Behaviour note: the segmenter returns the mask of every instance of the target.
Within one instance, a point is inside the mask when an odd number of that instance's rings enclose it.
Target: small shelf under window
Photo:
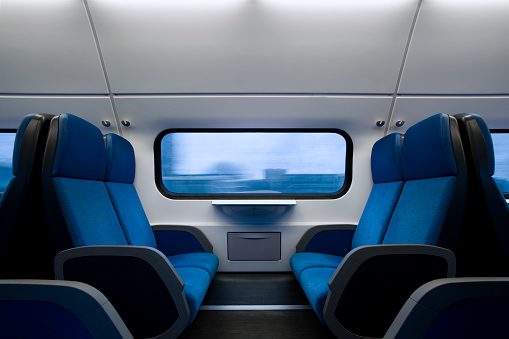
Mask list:
[[[279,200],[273,199],[275,200],[213,200],[211,205],[224,206],[292,206],[296,205],[296,200],[289,199],[285,200]]]

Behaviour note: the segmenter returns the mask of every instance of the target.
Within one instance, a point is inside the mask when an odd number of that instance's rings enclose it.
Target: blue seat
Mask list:
[[[483,118],[476,114],[466,113],[453,116],[458,120],[463,144],[467,155],[467,167],[469,178],[469,186],[467,198],[467,206],[460,247],[457,254],[458,266],[458,276],[509,276],[509,208],[504,196],[493,178],[495,167],[495,157],[491,135],[487,125]]]
[[[402,150],[402,165],[405,182],[386,231],[381,245],[370,245],[358,247],[348,253],[337,268],[325,267],[311,267],[301,273],[300,283],[316,313],[335,335],[349,338],[382,337],[408,297],[416,288],[431,280],[453,276],[455,272],[455,257],[453,252],[457,250],[462,223],[467,185],[466,166],[457,123],[455,119],[444,114],[440,114],[431,117],[409,128],[405,135]]]
[[[466,339],[489,338],[505,338],[508,334],[506,321],[509,317],[509,278],[456,278],[435,280],[425,284],[415,291],[408,299],[385,335],[383,339],[423,339],[427,338],[440,339]]]
[[[117,214],[107,186],[113,187],[114,194],[128,192],[125,200],[129,205],[136,206],[141,202],[131,194],[136,193],[132,183],[105,182],[107,157],[103,136],[98,128],[84,120],[69,114],[63,114],[52,119],[43,166],[43,182],[44,204],[51,231],[54,248],[64,250],[55,257],[55,272],[57,279],[80,281],[99,289],[113,304],[134,337],[177,336],[192,322],[210,283],[210,274],[206,270],[196,267],[174,267],[163,253],[150,245],[154,244],[149,224],[143,223],[147,216],[133,212]],[[108,176],[121,178],[135,170],[133,166],[117,175],[111,167]]]
[[[372,149],[371,164],[373,183],[372,189],[360,220],[355,230],[344,229],[345,225],[327,226],[321,226],[310,229],[303,237],[297,246],[299,252],[292,256],[290,260],[291,268],[299,282],[303,271],[315,267],[323,267],[336,269],[349,251],[363,245],[381,244],[393,212],[403,187],[403,174],[401,164],[401,151],[402,141],[400,133],[393,133],[381,139],[375,143]]]
[[[171,226],[165,227],[157,226],[156,231],[170,233],[165,236],[160,235],[158,244],[151,228],[133,183],[135,176],[135,153],[129,141],[115,134],[109,134],[105,136],[107,162],[105,178],[105,184],[129,245],[146,246],[160,249],[179,272],[179,268],[192,267],[203,269],[208,273],[211,282],[217,270],[219,262],[217,257],[212,253],[208,253],[193,234],[181,235],[187,230],[195,234],[202,233],[196,228],[180,228],[172,230]],[[171,251],[172,243],[164,243],[170,237],[178,239],[170,239],[184,249],[188,248],[197,252],[173,254],[175,250]],[[170,249],[171,253],[165,253],[165,249]],[[207,247],[212,251],[212,244]],[[196,241],[200,246],[197,250]]]
[[[10,182],[0,201],[0,268],[0,278],[44,278],[53,279],[53,255],[49,241],[48,231],[43,219],[44,212],[42,208],[41,181],[42,159],[45,147],[50,121],[53,116],[48,114],[32,114],[24,117],[17,130],[14,147],[12,169],[14,177]]]
[[[89,339],[124,339],[133,338],[131,334],[114,308],[101,292],[90,286],[82,283],[71,281],[27,280],[1,280],[0,285],[0,338],[19,338],[30,339],[41,338],[62,339],[66,338]]]

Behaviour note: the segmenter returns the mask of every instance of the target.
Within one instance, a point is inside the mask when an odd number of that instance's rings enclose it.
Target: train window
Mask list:
[[[6,132],[4,131],[0,131],[0,193],[3,193],[10,181],[13,177],[12,170],[12,164],[13,150],[15,138],[16,133],[11,131]]]
[[[509,131],[500,132],[496,132],[492,131],[491,136],[492,136],[495,155],[495,172],[493,177],[500,189],[505,195],[509,195]]]
[[[352,145],[350,137],[342,131],[335,130],[168,130],[160,134],[155,143],[156,165],[156,179],[159,190],[167,197],[180,199],[191,198],[206,199],[219,197],[236,199],[269,198],[326,198],[337,197],[345,193],[351,181],[351,163]]]

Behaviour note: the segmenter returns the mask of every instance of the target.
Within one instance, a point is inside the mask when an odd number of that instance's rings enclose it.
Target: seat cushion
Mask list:
[[[337,268],[343,259],[343,257],[328,254],[309,252],[300,252],[293,255],[290,260],[290,265],[296,277],[299,282],[301,281],[301,276],[304,271],[310,268],[318,267]]]
[[[175,268],[181,268],[188,267],[199,268],[207,272],[209,276],[209,282],[211,281],[215,274],[218,268],[219,261],[216,255],[211,253],[203,252],[198,252],[194,253],[189,253],[176,255],[167,257],[172,264]]]
[[[210,283],[209,274],[202,269],[193,267],[180,267],[175,269],[185,284],[184,289],[185,296],[189,307],[190,313],[190,319],[188,325],[191,324],[195,317],[207,291],[208,287]]]
[[[322,323],[324,323],[323,315],[323,311],[329,288],[328,283],[335,271],[335,268],[319,267],[307,269],[301,273],[300,284],[314,310]]]

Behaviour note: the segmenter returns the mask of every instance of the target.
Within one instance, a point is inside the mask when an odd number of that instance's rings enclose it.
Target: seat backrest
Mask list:
[[[373,184],[370,195],[366,204],[352,240],[352,249],[364,245],[369,245],[380,244],[384,237],[396,205],[399,199],[404,183],[401,160],[402,140],[402,135],[398,133],[394,133],[384,137],[376,142],[372,148],[371,161],[371,165]]]
[[[10,182],[0,201],[0,266],[0,278],[51,278],[53,274],[52,262],[47,260],[52,257],[49,245],[49,239],[45,225],[41,217],[43,215],[40,178],[42,166],[42,159],[52,114],[30,114],[23,119],[17,131],[14,145],[12,169],[14,177]]]
[[[410,296],[385,335],[383,339],[404,339],[408,338],[419,339],[431,338],[436,339],[463,339],[486,338],[501,338],[507,336],[507,320],[509,316],[509,278],[448,278],[434,280],[423,285]]]
[[[493,178],[495,167],[495,158],[492,138],[486,122],[478,114],[459,114],[454,116],[458,121],[467,159],[467,168],[469,176],[469,186],[465,219],[458,256],[458,276],[509,276],[509,210],[508,205],[502,193]]]
[[[445,114],[436,114],[410,127],[404,136],[404,142],[402,150],[402,162],[405,184],[384,238],[383,244],[413,244],[436,245],[449,249],[456,253],[465,205],[465,200],[467,185],[466,166],[457,123],[455,119]]]
[[[49,134],[43,165],[43,182],[44,204],[47,218],[51,226],[53,247],[55,252],[74,247],[92,245],[128,245],[103,181],[105,172],[106,160],[106,152],[102,134],[97,127],[78,117],[68,114],[63,114],[52,119]]]
[[[112,305],[101,292],[91,286],[79,282],[71,281],[31,280],[1,280],[0,285],[0,336],[4,338],[96,338],[114,338],[123,339],[132,338],[131,334]]]
[[[133,184],[135,176],[135,154],[132,145],[125,139],[115,134],[108,134],[105,136],[106,148],[106,154],[107,160],[106,164],[105,185],[116,212],[126,238],[129,245],[146,246],[157,248],[156,240],[136,190]]]

